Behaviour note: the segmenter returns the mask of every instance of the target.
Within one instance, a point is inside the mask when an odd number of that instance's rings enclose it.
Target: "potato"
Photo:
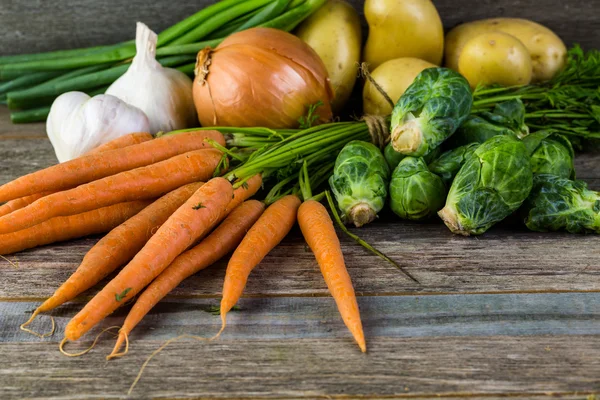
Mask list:
[[[361,44],[361,27],[359,15],[352,5],[343,0],[330,0],[300,25],[296,32],[297,36],[310,45],[320,56],[326,67],[335,92],[335,97],[332,103],[333,110],[337,112],[341,111],[351,94],[358,74],[358,64],[360,60]]]
[[[434,4],[429,0],[366,0],[364,9],[369,28],[369,34],[364,49],[363,59],[367,62],[372,70],[386,61],[402,57],[412,57],[421,59],[440,66],[443,54],[444,36],[442,22]]]
[[[460,55],[458,63],[458,72],[468,80],[473,89],[479,84],[489,85],[496,84],[504,86],[524,85],[530,83],[532,76],[532,67],[531,56],[523,44],[514,36],[501,32],[490,32],[478,35],[467,41]]]
[[[412,58],[399,58],[387,61],[371,72],[371,76],[395,104],[411,83],[422,70],[427,68],[436,67],[436,65],[420,59]],[[391,114],[392,108],[385,99],[374,86],[367,80],[363,90],[363,110],[364,114],[385,116]]]
[[[501,18],[495,18],[471,22],[460,25],[450,31],[446,36],[445,59],[445,66],[457,70],[459,57],[466,43],[474,37],[486,32],[499,31],[509,34],[520,40],[530,53],[533,69],[532,82],[539,82],[549,80],[564,67],[566,59],[566,47],[560,38],[547,28],[535,22],[523,19]]]

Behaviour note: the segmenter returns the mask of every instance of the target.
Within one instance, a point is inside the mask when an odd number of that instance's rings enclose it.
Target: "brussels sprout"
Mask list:
[[[390,184],[390,205],[392,210],[400,217],[404,219],[416,220],[420,220],[428,218],[432,216],[443,207],[447,192],[446,188],[440,177],[430,172],[423,158],[407,156],[398,165],[393,172]]]
[[[485,112],[481,113],[481,116],[490,122],[499,125],[509,128],[517,137],[521,139],[529,134],[529,129],[525,122],[525,107],[522,101],[518,98],[496,104],[494,108],[493,112]]]
[[[395,151],[390,141],[384,149],[384,156],[392,172],[400,162],[403,159],[408,156]],[[440,146],[423,158],[427,164],[428,163],[435,159],[441,152],[441,147]]]
[[[503,135],[513,135],[519,138],[523,138],[529,133],[529,129],[525,123],[525,109],[521,99],[516,99],[497,104],[492,112],[484,112],[477,115],[471,115],[467,119],[458,129],[449,141],[452,147],[469,144],[475,142],[482,143],[494,136]]]
[[[574,150],[569,140],[562,135],[548,131],[538,131],[524,138],[523,141],[531,157],[532,170],[534,174],[552,174],[560,177],[573,179],[575,177],[574,160]]]
[[[383,207],[385,203],[390,175],[390,170],[385,159],[378,148],[371,143],[360,141],[352,141],[344,146],[336,160],[333,173],[329,180],[330,185],[335,196],[338,206],[342,212],[345,223],[353,223],[357,228],[374,220],[377,214]]]
[[[429,164],[429,170],[442,178],[443,181],[448,188],[455,176],[466,161],[480,145],[479,143],[471,143],[445,152]]]
[[[600,233],[600,193],[588,189],[586,183],[582,181],[576,181],[548,174],[535,175],[533,189],[523,209],[526,216],[525,223],[530,230],[537,231],[555,231],[564,229],[572,233],[580,233],[591,232]]]
[[[497,136],[490,139],[478,147],[458,172],[450,188],[445,207],[438,213],[452,232],[464,235],[481,234],[519,208],[531,190],[533,176],[529,157],[523,142],[511,136]]]
[[[456,72],[446,68],[429,68],[422,71],[399,99],[394,108],[391,119],[391,137],[393,148],[403,154],[413,156],[425,156],[435,149],[456,131],[469,115],[473,99],[469,85],[466,79]]]

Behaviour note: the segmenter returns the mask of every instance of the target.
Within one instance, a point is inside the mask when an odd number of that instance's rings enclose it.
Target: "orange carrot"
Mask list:
[[[248,232],[233,254],[227,266],[220,309],[222,323],[222,327],[217,336],[222,332],[226,324],[226,315],[237,302],[242,294],[248,278],[251,272],[273,248],[277,246],[289,232],[295,223],[297,211],[301,201],[296,195],[288,195],[278,200],[268,207],[256,223]]]
[[[226,209],[226,215],[232,210],[249,198],[253,196],[259,190],[262,185],[262,178],[260,174],[255,175],[245,182],[245,184],[235,189],[232,201],[228,205]]]
[[[211,147],[204,139],[211,139],[224,146],[225,142],[222,134],[216,131],[197,131],[164,137],[123,148],[83,156],[24,176],[0,186],[0,203],[44,191],[55,191],[67,189],[122,172],[156,163],[187,152]]]
[[[0,254],[8,254],[43,245],[109,231],[137,213],[147,206],[152,201],[135,201],[110,206],[67,217],[57,217],[30,228],[7,234],[0,235]]]
[[[153,139],[152,135],[148,133],[134,133],[117,138],[86,153],[86,155],[91,154],[98,153],[125,147]],[[8,214],[15,210],[23,208],[26,206],[43,197],[56,192],[57,191],[45,191],[12,200],[0,206],[0,217]]]
[[[264,210],[264,204],[256,200],[249,200],[236,207],[226,219],[205,239],[196,246],[180,255],[147,287],[137,300],[127,316],[123,325],[119,331],[119,336],[114,349],[109,358],[116,357],[124,354],[117,353],[131,331],[156,304],[185,279],[203,269],[213,264],[235,248],[241,241],[246,233],[256,221]]]
[[[194,183],[182,187],[171,192],[162,197],[111,231],[90,249],[75,272],[55,291],[53,295],[35,310],[30,319],[33,320],[38,313],[49,311],[71,300],[81,293],[90,288],[119,267],[129,261],[137,254],[156,231],[195,191],[201,187],[203,183]]]
[[[124,172],[79,186],[73,189],[60,192],[44,197],[26,207],[0,218],[0,234],[7,233],[29,227],[54,217],[70,215],[121,202],[154,198],[181,186],[190,183],[209,179],[220,162],[222,153],[214,148],[189,152],[158,163]]]
[[[48,192],[42,192],[27,196],[12,200],[0,206],[0,217],[10,214],[12,212],[25,207],[31,204],[37,200],[55,192],[50,191]]]
[[[103,144],[91,150],[84,154],[84,155],[96,154],[101,152],[108,151],[116,149],[123,148],[152,140],[153,136],[149,133],[145,132],[138,132],[119,137],[113,140]]]
[[[96,325],[100,321],[138,293],[163,271],[173,260],[189,247],[219,219],[232,198],[233,192],[231,184],[225,178],[213,178],[199,189],[166,221],[133,259],[69,322],[65,329],[65,340],[76,340]]]
[[[366,347],[359,310],[351,280],[346,268],[339,240],[332,221],[325,207],[319,202],[312,200],[307,200],[298,208],[298,222],[304,237],[316,258],[326,283],[335,301],[344,322],[354,337],[362,352],[366,352]]]

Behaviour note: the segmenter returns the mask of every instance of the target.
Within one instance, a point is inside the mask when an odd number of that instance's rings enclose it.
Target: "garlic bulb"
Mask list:
[[[150,121],[150,132],[154,134],[160,131],[168,132],[174,130],[197,126],[198,122],[192,95],[192,80],[183,73],[175,69],[165,68],[155,59],[157,35],[144,24],[137,22],[136,45],[137,53],[126,73],[113,83],[108,89],[106,93],[117,97],[129,104],[137,107],[146,113]]]
[[[59,162],[64,162],[80,156],[98,146],[129,133],[149,131],[149,120],[142,111],[110,95],[98,95],[93,98],[82,92],[68,92],[61,95],[53,102],[46,124],[47,134],[53,146]]]

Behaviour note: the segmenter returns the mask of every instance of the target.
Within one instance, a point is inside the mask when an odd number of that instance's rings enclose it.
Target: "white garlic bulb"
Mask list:
[[[80,156],[98,146],[124,135],[137,132],[149,132],[150,126],[148,118],[142,111],[113,96],[107,95],[99,95],[91,97],[81,92],[67,92],[58,97],[53,103],[46,124],[47,134],[53,146],[59,162],[64,162]]]
[[[154,134],[161,131],[165,132],[197,126],[198,122],[192,95],[192,81],[187,75],[175,69],[165,68],[155,59],[157,39],[157,35],[144,24],[138,21],[136,35],[136,54],[129,69],[107,89],[106,93],[115,96],[145,112],[150,122],[150,132]]]

